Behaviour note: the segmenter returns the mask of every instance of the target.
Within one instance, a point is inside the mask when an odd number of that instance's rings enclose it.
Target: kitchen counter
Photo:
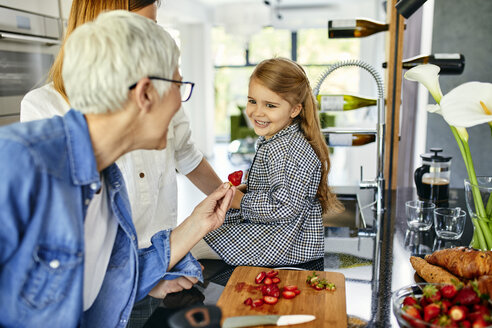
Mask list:
[[[391,294],[394,290],[413,283],[418,279],[409,261],[411,255],[422,256],[432,252],[434,248],[468,245],[471,239],[473,231],[471,221],[467,220],[463,236],[458,242],[448,243],[436,239],[433,229],[427,232],[412,232],[407,229],[405,214],[405,201],[418,198],[413,188],[403,188],[386,194],[386,211],[381,216],[381,228],[378,234],[373,233],[376,222],[375,213],[371,208],[373,197],[372,190],[355,188],[336,189],[336,193],[350,200],[350,195],[357,195],[357,203],[355,209],[346,209],[359,213],[356,220],[345,226],[341,224],[333,227],[325,227],[325,253],[324,258],[292,267],[307,270],[342,272],[346,279],[346,304],[349,317],[359,318],[367,321],[369,327],[398,327],[391,308]],[[211,305],[216,303],[234,268],[221,261],[203,259],[205,282],[178,296],[166,299],[162,304],[168,308],[179,308],[198,301]],[[466,208],[464,200],[464,190],[450,190],[449,206]],[[152,324],[145,327],[154,327]]]
[[[407,188],[405,189],[400,189],[392,193],[392,202],[391,211],[392,225],[390,231],[383,242],[388,243],[386,257],[386,261],[388,265],[387,275],[382,278],[385,294],[384,304],[376,316],[387,323],[389,319],[393,327],[398,327],[396,320],[392,313],[390,301],[390,296],[386,293],[416,282],[424,282],[416,274],[409,261],[410,256],[423,256],[431,253],[435,250],[459,246],[468,246],[471,241],[473,233],[473,224],[469,218],[466,206],[464,189],[450,189],[449,198],[449,203],[445,207],[460,207],[467,212],[467,216],[464,233],[460,239],[456,241],[446,241],[437,239],[433,227],[427,232],[415,232],[408,230],[406,223],[405,212],[405,201],[413,199],[417,199],[417,197],[415,189]]]

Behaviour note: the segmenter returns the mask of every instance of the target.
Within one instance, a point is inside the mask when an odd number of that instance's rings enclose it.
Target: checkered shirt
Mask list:
[[[316,197],[317,190],[321,179],[321,162],[301,131],[298,124],[292,124],[267,140],[263,137],[258,138],[256,154],[249,172],[247,183],[247,190],[241,202],[240,210],[230,209],[222,226],[206,235],[204,240],[230,265],[272,266],[298,264],[322,257],[324,249],[321,205]]]

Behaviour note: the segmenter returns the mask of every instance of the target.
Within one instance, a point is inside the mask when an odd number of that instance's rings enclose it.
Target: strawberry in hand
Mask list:
[[[231,184],[231,185],[236,186],[240,185],[242,180],[243,172],[244,171],[238,170],[240,171],[236,171],[228,175],[228,179]]]

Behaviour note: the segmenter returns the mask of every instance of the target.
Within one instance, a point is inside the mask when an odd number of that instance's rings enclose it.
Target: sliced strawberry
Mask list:
[[[272,278],[266,277],[263,281],[264,284],[267,285],[271,285],[273,283]]]
[[[448,285],[444,285],[440,290],[441,295],[446,298],[451,299],[455,296],[458,290],[457,289],[455,285],[449,284]]]
[[[297,289],[293,291],[295,292],[294,293],[297,295],[298,295],[302,292],[298,289]]]
[[[299,288],[295,285],[286,285],[288,286],[284,286],[283,289],[284,290],[290,291],[294,291],[298,289]]]
[[[273,277],[277,276],[279,272],[275,270],[272,270],[266,273],[267,277],[273,278]]]
[[[256,307],[254,308],[262,306],[264,302],[262,299],[256,299],[258,300],[254,300],[252,303],[252,307]]]
[[[276,290],[272,290],[272,291],[269,295],[269,296],[278,297],[276,298],[280,297],[280,290],[278,289],[274,289]]]
[[[431,303],[424,308],[424,320],[428,322],[433,319],[437,317],[440,313],[441,312],[441,308],[438,304],[434,303]]]
[[[291,299],[295,297],[296,295],[297,294],[293,291],[284,290],[282,293],[282,297],[286,299]]]
[[[251,298],[247,298],[244,302],[245,305],[252,305],[253,302]]]
[[[460,322],[460,327],[463,328],[472,328],[472,323],[469,321],[465,320]]]
[[[243,171],[239,171],[241,170],[237,171],[236,171],[228,175],[228,179],[231,184],[235,186],[238,186],[240,183],[241,185],[241,180],[243,175]]]
[[[280,278],[276,277],[272,277],[274,278],[271,278],[273,283],[276,284],[280,283],[281,279],[280,281]]]
[[[449,311],[449,317],[454,321],[460,321],[466,319],[467,309],[465,306],[455,305],[451,307]]]
[[[264,296],[268,296],[279,297],[280,293],[280,291],[277,285],[275,284],[271,284],[267,285],[263,285],[261,291]]]
[[[278,298],[277,297],[269,296],[264,296],[263,299],[264,302],[271,305],[276,304],[278,302]]]
[[[262,271],[263,272],[261,272],[256,276],[255,281],[258,284],[262,283],[266,276],[266,273]]]

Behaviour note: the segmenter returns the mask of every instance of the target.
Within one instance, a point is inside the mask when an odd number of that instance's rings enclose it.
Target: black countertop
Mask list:
[[[411,231],[407,228],[405,214],[405,202],[412,199],[417,199],[416,190],[409,188],[403,188],[391,193],[391,214],[391,234],[388,234],[385,242],[390,243],[385,259],[388,263],[388,270],[385,276],[381,277],[384,282],[385,291],[394,291],[407,285],[423,281],[416,274],[409,261],[410,256],[423,256],[439,249],[460,246],[468,246],[471,241],[473,233],[473,225],[468,215],[465,199],[464,189],[450,189],[449,196],[449,203],[444,205],[448,207],[460,207],[467,212],[467,217],[464,232],[461,238],[455,241],[446,241],[437,238],[433,228],[427,232],[417,232]],[[385,298],[382,310],[385,313],[378,314],[378,317],[385,320],[390,320],[392,326],[398,327],[396,319],[392,313],[390,298]]]
[[[380,216],[381,226],[377,235],[369,233],[376,224],[376,216],[370,205],[373,198],[372,191],[349,187],[342,190],[343,195],[357,194],[358,202],[356,209],[363,213],[358,223],[364,236],[358,237],[357,230],[352,227],[325,227],[325,258],[292,267],[309,270],[340,272],[346,276],[346,289],[347,313],[349,317],[359,318],[368,322],[368,327],[399,327],[392,313],[391,302],[391,292],[419,280],[409,261],[411,255],[423,256],[438,248],[469,244],[473,233],[471,221],[467,220],[462,238],[455,242],[445,242],[436,238],[433,228],[427,232],[414,232],[407,229],[405,214],[405,202],[417,198],[416,191],[411,188],[401,188],[385,194],[385,212]],[[196,302],[211,305],[216,304],[234,268],[221,261],[213,260],[203,260],[205,283],[198,285],[191,290],[167,298],[163,303],[163,307],[177,309]],[[463,190],[451,189],[450,194],[449,206],[466,208]],[[158,327],[152,324],[145,327]]]

